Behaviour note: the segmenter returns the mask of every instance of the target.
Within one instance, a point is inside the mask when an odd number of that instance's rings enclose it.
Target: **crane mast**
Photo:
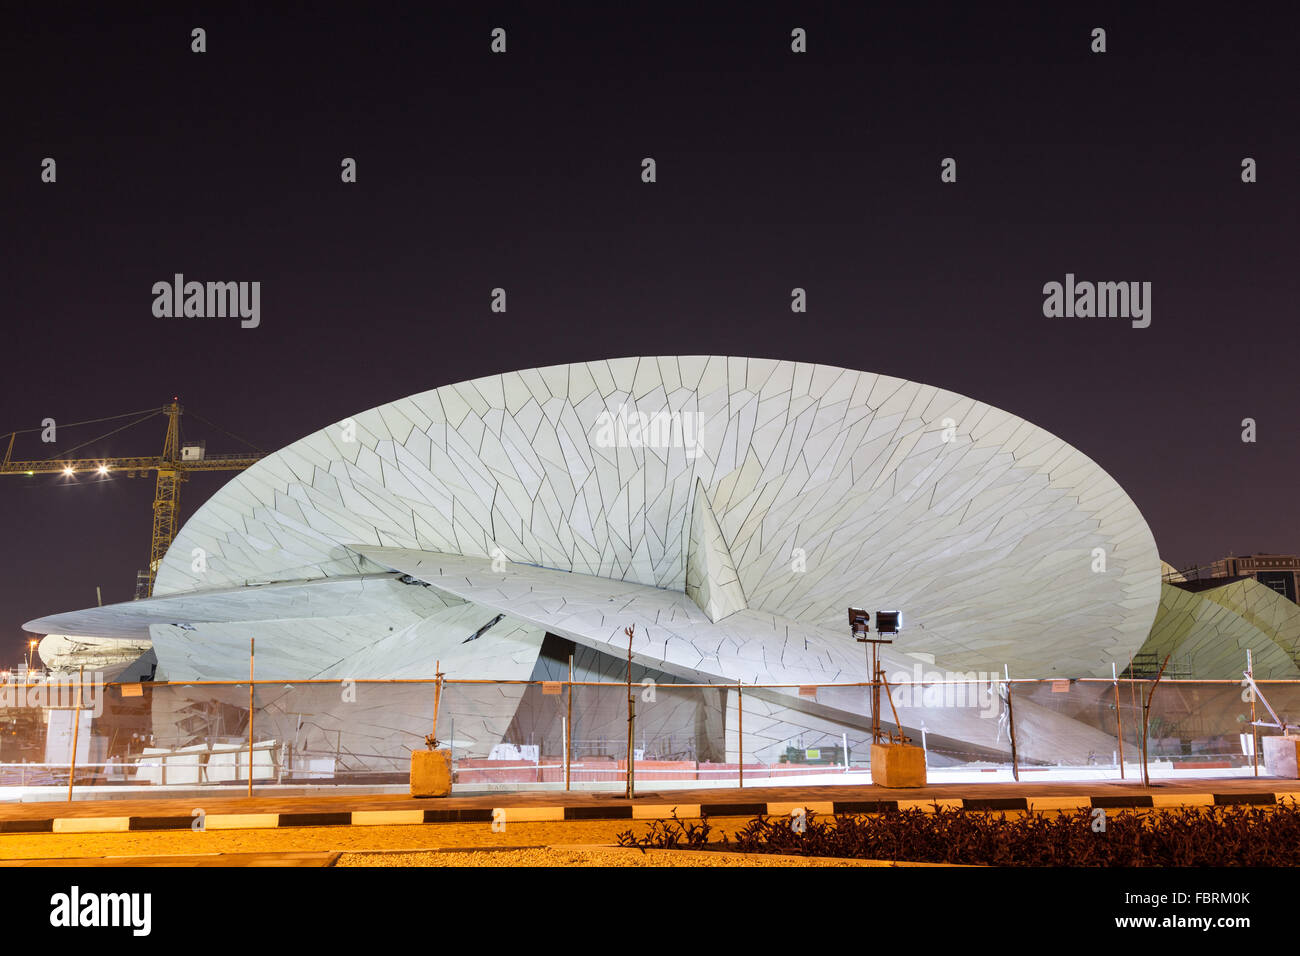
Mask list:
[[[149,563],[137,576],[135,598],[151,597],[160,565],[178,530],[180,488],[191,472],[228,471],[244,470],[261,459],[261,454],[229,455],[207,455],[203,445],[181,445],[180,419],[184,409],[176,398],[160,409],[168,423],[161,455],[137,457],[73,458],[56,458],[37,460],[13,460],[12,453],[17,431],[11,433],[4,459],[0,464],[0,475],[17,475],[60,474],[70,477],[87,471],[102,476],[117,472],[126,472],[133,477],[136,473],[157,472]]]

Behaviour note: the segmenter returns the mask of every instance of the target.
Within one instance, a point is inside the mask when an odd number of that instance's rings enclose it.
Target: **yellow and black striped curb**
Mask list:
[[[1300,791],[1253,793],[1179,793],[1131,795],[1054,795],[996,798],[952,798],[936,797],[891,800],[747,802],[690,804],[679,803],[561,806],[505,806],[493,808],[368,810],[327,812],[224,813],[147,816],[85,816],[0,820],[0,834],[37,833],[101,833],[134,831],[252,829],[337,826],[413,825],[441,823],[503,823],[666,819],[675,815],[680,818],[758,816],[787,816],[798,808],[817,815],[864,814],[916,809],[931,813],[940,808],[976,811],[1056,811],[1082,809],[1154,809],[1195,806],[1300,804]]]

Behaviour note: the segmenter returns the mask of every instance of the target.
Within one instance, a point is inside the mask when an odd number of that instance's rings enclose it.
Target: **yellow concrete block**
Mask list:
[[[420,824],[424,823],[424,810],[390,810],[388,811],[353,811],[351,817],[352,825],[399,825]]]
[[[415,797],[437,797],[448,796],[451,791],[452,760],[450,751],[446,749],[438,750],[417,750],[411,752],[410,771],[410,794]]]
[[[540,806],[538,807],[512,807],[504,808],[504,819],[507,823],[530,822],[551,822],[564,820],[564,807],[554,807]]]
[[[275,813],[263,813],[259,814],[207,814],[204,819],[204,830],[232,829],[251,829],[274,828],[278,826],[279,815]]]
[[[633,803],[633,819],[671,819],[674,811],[679,819],[700,818],[700,804],[639,804]]]
[[[820,816],[832,816],[834,812],[833,802],[801,801],[797,802],[771,802],[767,804],[768,814],[774,816],[789,816],[795,809],[802,808],[807,812],[816,814]]]
[[[873,783],[878,786],[889,788],[912,788],[924,786],[926,782],[925,752],[921,748],[905,744],[873,743],[871,747],[871,774]]]
[[[1213,794],[1206,793],[1153,793],[1152,802],[1154,808],[1185,806],[1207,806],[1215,804]]]
[[[1028,810],[1035,811],[1067,810],[1082,809],[1090,809],[1092,805],[1088,796],[1037,796],[1027,798]]]
[[[129,817],[84,817],[80,818],[57,818],[53,820],[53,832],[60,833],[120,832],[129,830]]]

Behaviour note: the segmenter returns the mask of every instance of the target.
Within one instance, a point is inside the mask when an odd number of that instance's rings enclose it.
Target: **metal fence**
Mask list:
[[[654,684],[587,681],[505,681],[446,679],[437,695],[434,680],[218,681],[127,684],[99,682],[87,677],[0,683],[0,800],[182,795],[204,788],[239,793],[288,788],[405,789],[411,750],[421,749],[435,729],[434,700],[439,697],[435,736],[452,753],[455,792],[501,789],[625,789],[628,772],[629,695],[635,712],[631,735],[635,783],[640,790],[769,784],[792,780],[809,783],[866,782],[871,758],[870,684]],[[961,679],[890,682],[880,720],[924,748],[930,780],[1127,779],[1263,774],[1259,738],[1279,733],[1254,688],[1235,681],[1112,679],[1008,679],[974,675]],[[1260,681],[1257,688],[1283,722],[1300,717],[1300,681]]]

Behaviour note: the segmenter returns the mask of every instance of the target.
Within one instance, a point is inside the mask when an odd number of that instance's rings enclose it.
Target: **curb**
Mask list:
[[[771,802],[698,804],[637,804],[617,806],[529,806],[485,808],[266,813],[147,816],[88,816],[0,821],[0,834],[43,833],[96,833],[140,831],[258,829],[342,826],[413,825],[441,823],[501,823],[668,819],[676,812],[680,818],[756,816],[786,816],[799,807],[819,815],[866,814],[911,809],[933,812],[940,807],[985,812],[1090,809],[1131,809],[1200,806],[1300,804],[1300,791],[1266,793],[1118,795],[1059,795],[974,799],[931,797],[912,800]]]

